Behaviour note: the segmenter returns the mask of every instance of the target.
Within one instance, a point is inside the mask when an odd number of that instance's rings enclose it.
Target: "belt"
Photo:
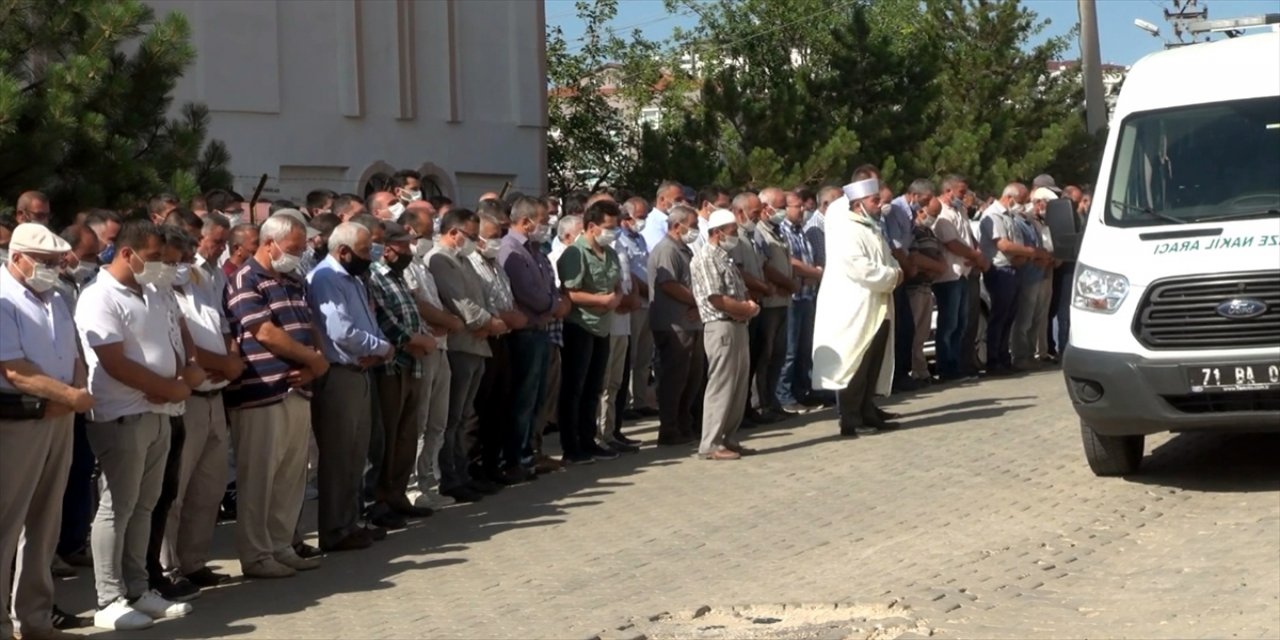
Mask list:
[[[197,397],[209,399],[217,397],[222,393],[222,388],[214,390],[208,391],[192,390],[191,394]]]

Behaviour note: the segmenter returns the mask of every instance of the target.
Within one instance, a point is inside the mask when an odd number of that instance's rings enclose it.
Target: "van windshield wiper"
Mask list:
[[[1245,219],[1257,217],[1280,216],[1280,209],[1274,208],[1269,209],[1216,216],[1211,216],[1193,219],[1192,222],[1210,222]]]
[[[1122,209],[1126,212],[1134,212],[1143,214],[1177,224],[1187,224],[1188,220],[1171,216],[1155,210],[1149,207],[1131,205],[1121,201],[1112,199],[1111,205]]]

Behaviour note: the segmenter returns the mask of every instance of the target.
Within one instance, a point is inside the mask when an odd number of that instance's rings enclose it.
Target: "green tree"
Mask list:
[[[137,0],[0,0],[0,197],[9,202],[25,189],[40,189],[49,194],[59,219],[88,207],[129,208],[166,189],[186,198],[206,189],[231,186],[227,150],[220,141],[206,142],[209,114],[203,105],[185,104],[176,118],[168,118],[175,82],[195,58],[188,21],[181,13],[171,13],[158,20],[151,8]]]

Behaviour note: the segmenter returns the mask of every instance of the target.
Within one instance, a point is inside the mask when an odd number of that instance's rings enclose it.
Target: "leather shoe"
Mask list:
[[[357,529],[340,540],[336,544],[326,546],[322,545],[322,550],[326,552],[338,552],[365,549],[372,545],[373,541],[369,534],[363,529]]]
[[[366,534],[372,541],[377,542],[385,540],[389,534],[386,528],[374,525],[366,525],[363,529]]]
[[[198,587],[207,588],[217,586],[231,580],[229,575],[217,573],[208,567],[204,567],[185,576],[190,582]]]
[[[389,511],[380,514],[369,519],[369,522],[374,525],[389,530],[399,530],[407,527],[407,522],[403,516],[393,511]]]
[[[322,553],[319,549],[304,542],[300,542],[293,545],[294,552],[299,558],[308,559],[316,558],[322,555]]]
[[[500,492],[502,487],[479,478],[473,478],[464,486],[473,491],[485,495],[492,495]]]
[[[738,443],[725,443],[725,448],[743,457],[755,455],[759,454],[759,451],[743,446]]]
[[[393,506],[393,511],[403,517],[409,519],[416,519],[430,517],[434,512],[431,508],[425,507],[420,507],[411,505]]]
[[[625,443],[619,441],[608,443],[607,448],[620,453],[638,453],[640,449],[639,447],[634,445]]]

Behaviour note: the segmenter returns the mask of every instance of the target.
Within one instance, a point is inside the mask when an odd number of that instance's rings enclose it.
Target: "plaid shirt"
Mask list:
[[[811,243],[805,232],[805,224],[795,225],[789,221],[784,220],[778,227],[783,240],[788,243],[792,256],[798,258],[807,265],[814,266],[815,260]],[[792,296],[793,300],[811,300],[815,298],[816,290],[812,284],[802,284],[800,290]],[[803,283],[803,278],[797,276],[795,279],[797,283]]]
[[[709,243],[700,251],[695,253],[691,265],[692,292],[697,303],[700,316],[704,322],[719,321],[735,321],[731,316],[710,304],[710,296],[721,295],[740,300],[746,300],[746,287],[741,275],[727,252],[717,245]]]
[[[423,374],[422,360],[411,355],[404,347],[414,335],[429,333],[429,328],[419,313],[412,291],[404,279],[403,272],[394,272],[385,262],[379,261],[372,264],[369,273],[369,289],[374,305],[377,322],[384,335],[396,348],[396,354],[393,360],[379,367],[380,373],[395,374],[406,368],[410,369],[414,378],[421,378]]]

